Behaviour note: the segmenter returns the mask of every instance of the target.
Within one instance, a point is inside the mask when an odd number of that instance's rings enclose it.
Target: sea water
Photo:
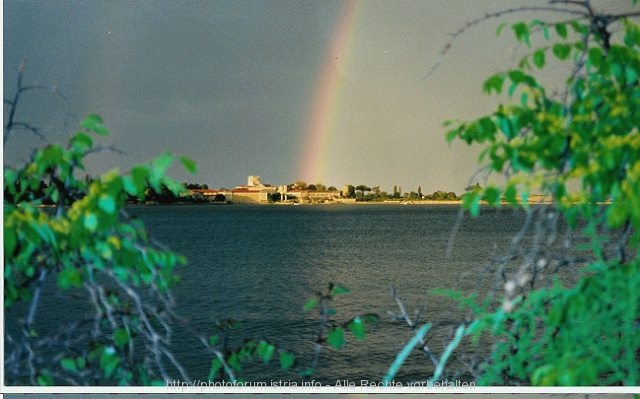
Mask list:
[[[394,287],[412,319],[420,312],[420,322],[435,322],[435,326],[427,336],[430,348],[437,357],[466,315],[451,299],[427,294],[432,288],[447,288],[477,292],[491,289],[496,276],[486,276],[487,269],[499,246],[503,245],[522,227],[523,213],[511,209],[485,210],[479,219],[460,218],[459,205],[399,205],[373,204],[367,205],[258,206],[168,206],[127,208],[129,213],[142,219],[153,236],[173,250],[185,255],[189,265],[177,269],[182,281],[175,290],[176,312],[187,320],[189,328],[174,337],[174,349],[192,377],[205,380],[212,360],[192,334],[210,335],[216,333],[215,322],[230,319],[241,323],[230,335],[230,345],[240,345],[244,339],[267,340],[279,348],[297,354],[296,366],[290,371],[279,370],[277,359],[267,366],[257,362],[246,364],[240,374],[246,381],[301,381],[299,372],[310,366],[320,321],[317,311],[303,312],[304,303],[319,291],[326,291],[329,283],[347,287],[350,293],[336,297],[332,305],[336,312],[331,318],[329,327],[345,326],[354,316],[375,313],[381,321],[366,326],[366,338],[362,343],[347,333],[347,344],[338,351],[323,345],[317,368],[311,378],[332,385],[345,381],[380,381],[399,352],[416,331],[392,315],[400,310],[390,291]],[[406,361],[395,379],[404,382],[426,380],[434,370],[433,363],[422,353],[416,350]],[[461,370],[460,378],[472,378]],[[468,347],[471,352],[484,350]]]

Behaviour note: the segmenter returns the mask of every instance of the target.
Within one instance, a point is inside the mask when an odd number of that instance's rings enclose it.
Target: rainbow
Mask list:
[[[304,181],[311,183],[319,183],[330,184],[326,181],[328,164],[327,160],[331,145],[332,137],[335,133],[335,119],[340,106],[340,98],[344,82],[339,71],[347,68],[357,22],[357,16],[362,4],[354,0],[345,2],[340,12],[339,20],[330,38],[325,55],[314,86],[313,97],[307,116],[302,148],[298,163],[297,175]]]

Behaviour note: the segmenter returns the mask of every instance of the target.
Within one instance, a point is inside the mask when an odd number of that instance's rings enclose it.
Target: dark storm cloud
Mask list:
[[[23,58],[28,62],[26,79],[55,85],[69,97],[75,124],[85,113],[96,112],[102,114],[113,132],[112,141],[127,153],[126,157],[109,156],[99,160],[106,168],[108,163],[125,166],[142,161],[166,149],[192,156],[200,163],[203,179],[231,185],[236,177],[267,166],[270,158],[282,158],[286,164],[292,163],[315,73],[337,10],[335,3],[256,1],[166,1],[162,2],[130,1],[79,1],[61,2],[39,1],[4,2],[4,69],[5,97],[12,94],[16,76],[15,69]],[[46,131],[54,135],[58,117],[49,113],[39,100],[26,97],[20,110],[23,118],[32,118],[46,125]],[[7,145],[21,147],[22,141],[17,139]],[[12,153],[5,153],[8,162],[12,160]]]

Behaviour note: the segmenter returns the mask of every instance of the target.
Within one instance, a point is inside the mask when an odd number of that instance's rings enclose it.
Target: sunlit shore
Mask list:
[[[387,200],[383,201],[363,201],[341,202],[299,202],[287,201],[270,203],[267,205],[338,205],[461,205],[463,201],[461,200],[407,200],[403,201],[395,200]],[[552,201],[548,199],[531,199],[526,203],[529,205],[547,205],[552,204]],[[511,205],[506,201],[502,201],[499,205]],[[486,201],[481,201],[481,205],[488,205]]]

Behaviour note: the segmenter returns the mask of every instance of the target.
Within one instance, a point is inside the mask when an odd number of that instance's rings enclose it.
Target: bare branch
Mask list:
[[[16,129],[27,130],[31,132],[43,141],[47,141],[46,140],[44,136],[40,131],[39,129],[34,126],[31,125],[23,122],[14,122],[11,127],[12,129]]]
[[[406,308],[403,301],[398,295],[396,290],[393,286],[389,286],[389,290],[392,297],[394,299],[400,310],[400,314],[394,313],[389,311],[388,313],[393,316],[395,320],[404,320],[410,328],[414,329],[418,325],[421,311],[417,311],[415,320],[412,320],[406,311]]]
[[[481,17],[472,20],[468,22],[456,31],[451,34],[451,38],[440,51],[438,59],[422,79],[423,81],[427,79],[439,68],[443,61],[444,57],[451,49],[457,39],[469,29],[487,20],[499,18],[506,15],[525,12],[554,12],[575,15],[581,18],[587,18],[590,16],[588,12],[572,9],[548,6],[523,6],[525,7],[512,8],[492,13],[488,13]]]
[[[235,374],[231,368],[226,361],[223,353],[217,349],[211,347],[207,341],[202,335],[198,335],[198,339],[202,342],[205,347],[209,351],[217,357],[220,361],[225,371],[229,377],[232,382],[236,380]]]
[[[104,152],[104,151],[111,152],[121,155],[126,155],[126,152],[120,149],[113,145],[106,146],[104,145],[98,145],[89,150],[84,153],[84,155],[88,155],[90,154]]]
[[[3,140],[3,144],[6,145],[8,139],[14,129],[22,129],[29,130],[44,141],[44,137],[38,129],[26,123],[15,121],[15,114],[22,94],[28,91],[35,90],[41,90],[51,92],[59,96],[67,107],[67,115],[71,115],[71,111],[70,102],[66,96],[55,86],[38,84],[23,86],[23,80],[26,64],[26,63],[23,59],[18,69],[18,76],[16,90],[12,100],[4,99],[4,104],[6,104],[10,107],[7,121],[4,127]]]

